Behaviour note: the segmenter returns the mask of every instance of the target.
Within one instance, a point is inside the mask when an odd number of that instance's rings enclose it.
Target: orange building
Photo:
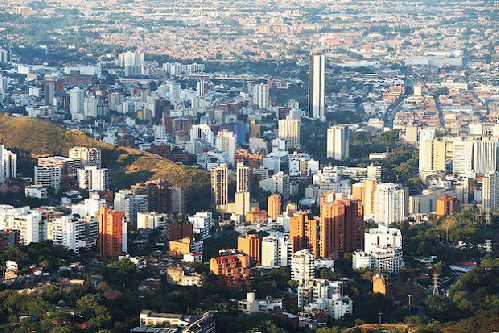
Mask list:
[[[447,195],[442,195],[442,197],[436,201],[436,212],[437,216],[443,216],[449,214],[459,213],[461,211],[461,207],[460,202],[457,198],[452,198]]]
[[[250,212],[246,213],[246,224],[266,224],[268,221],[268,214],[265,210],[261,210],[258,208],[252,208]]]
[[[274,222],[281,213],[281,195],[279,194],[274,194],[268,197],[268,213]]]
[[[309,249],[317,258],[319,255],[319,244],[318,240],[319,234],[319,220],[315,218],[310,219],[306,212],[298,212],[290,217],[290,229],[289,234],[290,240],[292,247],[292,253],[296,252],[303,249]]]
[[[377,274],[375,275],[374,275],[372,279],[373,285],[373,293],[378,293],[384,295],[386,295],[390,293],[391,286],[391,282],[388,276]]]
[[[124,219],[125,214],[122,212],[115,211],[108,208],[101,208],[98,214],[99,231],[98,238],[98,246],[101,259],[105,262],[118,260],[119,256],[126,252],[127,246],[126,247],[127,224]]]
[[[321,196],[320,219],[320,256],[324,258],[332,258],[339,259],[345,253],[354,250],[362,248],[363,242],[363,215],[362,204],[357,200],[348,199],[334,200],[334,192],[328,192]]]
[[[222,277],[224,285],[228,287],[239,287],[250,286],[251,284],[248,280],[250,276],[250,270],[248,269],[249,263],[249,257],[245,254],[234,254],[230,255],[212,258],[210,261],[210,269],[214,274]]]
[[[249,234],[244,237],[238,237],[238,251],[247,255],[250,257],[250,264],[252,265],[261,263],[261,257],[262,239],[256,234]]]

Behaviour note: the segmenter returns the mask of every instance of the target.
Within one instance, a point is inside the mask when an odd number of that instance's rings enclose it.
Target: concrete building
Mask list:
[[[118,257],[127,252],[127,241],[128,225],[123,212],[114,211],[108,208],[101,208],[98,214],[99,231],[98,238],[98,246],[101,259],[105,262],[110,262],[118,260]]]
[[[77,171],[79,188],[84,189],[90,191],[104,191],[109,188],[108,169],[106,168],[101,169],[96,166],[87,166]]]
[[[319,250],[319,219],[314,217],[310,218],[306,212],[296,212],[289,218],[289,236],[292,249],[292,253],[294,253],[307,248],[315,257],[320,257]]]
[[[45,187],[50,187],[57,191],[61,188],[61,167],[57,166],[34,166],[34,185],[41,185]]]
[[[154,229],[158,228],[165,229],[168,221],[168,216],[167,214],[152,212],[137,212],[137,229]]]
[[[139,195],[133,194],[133,192],[129,190],[121,190],[115,194],[114,201],[114,210],[117,211],[123,212],[129,224],[132,229],[138,229],[137,217],[138,212],[148,212],[148,199],[147,195]]]
[[[329,128],[327,134],[327,158],[330,158],[338,160],[349,158],[349,129],[347,125],[336,125]]]
[[[314,264],[315,260],[314,255],[307,249],[303,249],[292,254],[291,261],[291,279],[298,282],[300,284],[305,284],[309,281],[314,278],[315,274]]]
[[[188,216],[189,223],[193,224],[193,232],[200,235],[201,239],[206,239],[211,237],[211,230],[214,226],[213,217],[211,212],[198,212],[193,216]]]
[[[268,200],[268,210],[269,218],[270,216],[274,222],[281,213],[281,195],[279,194],[274,194],[270,196],[269,196],[267,202]]]
[[[228,157],[230,166],[233,167],[235,166],[236,139],[234,133],[226,130],[221,130],[217,135],[215,139],[215,148],[220,151],[226,153]]]
[[[375,219],[376,223],[388,225],[394,222],[399,222],[405,220],[407,216],[408,206],[408,189],[400,186],[400,184],[388,183],[377,184],[375,195]]]
[[[309,69],[308,106],[309,118],[316,119],[325,119],[325,56],[312,53],[309,57]]]
[[[88,216],[84,218],[81,218],[74,216],[63,216],[55,219],[52,223],[52,235],[54,245],[61,245],[76,253],[83,249],[89,249],[96,244],[98,237],[98,225],[99,225],[97,217],[93,216]]]
[[[259,109],[265,109],[269,107],[269,88],[268,84],[264,83],[261,83],[253,85],[252,90],[252,104],[258,106]]]
[[[322,311],[337,320],[340,319],[347,314],[353,314],[353,301],[347,296],[343,295],[343,282],[337,281],[330,281],[322,279],[312,279],[298,287],[298,307],[310,312],[318,311]]]
[[[286,266],[290,263],[291,255],[291,245],[289,241],[289,237],[286,235],[273,235],[262,238],[262,243],[261,266],[268,267],[275,267]]]
[[[101,161],[102,155],[101,150],[97,148],[83,147],[77,147],[70,148],[69,153],[69,157],[75,161],[75,166],[78,170],[87,166],[95,166],[101,169]]]
[[[262,239],[256,234],[248,234],[244,237],[238,237],[238,244],[237,248],[238,252],[246,254],[249,257],[251,266],[261,264],[262,246]]]
[[[278,137],[286,142],[286,149],[295,148],[300,148],[300,126],[301,122],[300,119],[294,118],[287,116],[286,119],[279,120],[278,125]]]
[[[211,176],[212,202],[214,208],[221,211],[226,211],[228,202],[228,168],[226,164],[221,165],[212,168],[211,172]]]
[[[495,211],[499,209],[499,174],[496,170],[495,172],[489,172],[484,175],[482,182],[482,209],[485,211]]]

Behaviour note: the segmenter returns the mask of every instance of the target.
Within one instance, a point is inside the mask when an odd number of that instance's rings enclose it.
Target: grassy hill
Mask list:
[[[67,130],[62,127],[41,119],[30,117],[20,117],[0,116],[0,143],[4,144],[6,148],[17,148],[31,154],[38,155],[46,154],[67,156],[70,148],[76,146],[96,147],[102,149],[102,159],[103,167],[109,168],[110,186],[113,190],[127,188],[133,184],[151,179],[163,178],[168,180],[174,185],[180,186],[192,190],[206,188],[209,184],[209,174],[197,168],[179,165],[157,155],[125,147],[119,147],[98,141],[76,130]]]

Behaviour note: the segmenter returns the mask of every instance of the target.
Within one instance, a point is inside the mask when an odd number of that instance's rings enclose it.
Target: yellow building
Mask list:
[[[244,237],[238,237],[238,251],[248,255],[250,259],[250,264],[259,264],[261,261],[261,257],[262,239],[256,234],[249,234]]]
[[[191,244],[191,239],[188,237],[181,238],[183,239],[169,241],[169,248],[171,252],[174,252],[180,254],[187,254],[191,252],[190,250]]]

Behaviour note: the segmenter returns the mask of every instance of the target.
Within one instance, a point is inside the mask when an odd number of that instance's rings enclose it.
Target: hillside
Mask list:
[[[163,178],[168,180],[174,185],[190,188],[195,184],[197,188],[209,185],[209,174],[197,168],[179,165],[157,155],[125,147],[118,147],[95,140],[76,130],[67,130],[62,127],[47,121],[31,117],[20,117],[0,116],[0,143],[4,144],[6,148],[17,148],[31,154],[39,155],[44,154],[67,156],[70,148],[76,146],[96,147],[102,149],[102,159],[103,167],[109,168],[110,186],[113,190],[127,188],[133,184],[151,179]]]

